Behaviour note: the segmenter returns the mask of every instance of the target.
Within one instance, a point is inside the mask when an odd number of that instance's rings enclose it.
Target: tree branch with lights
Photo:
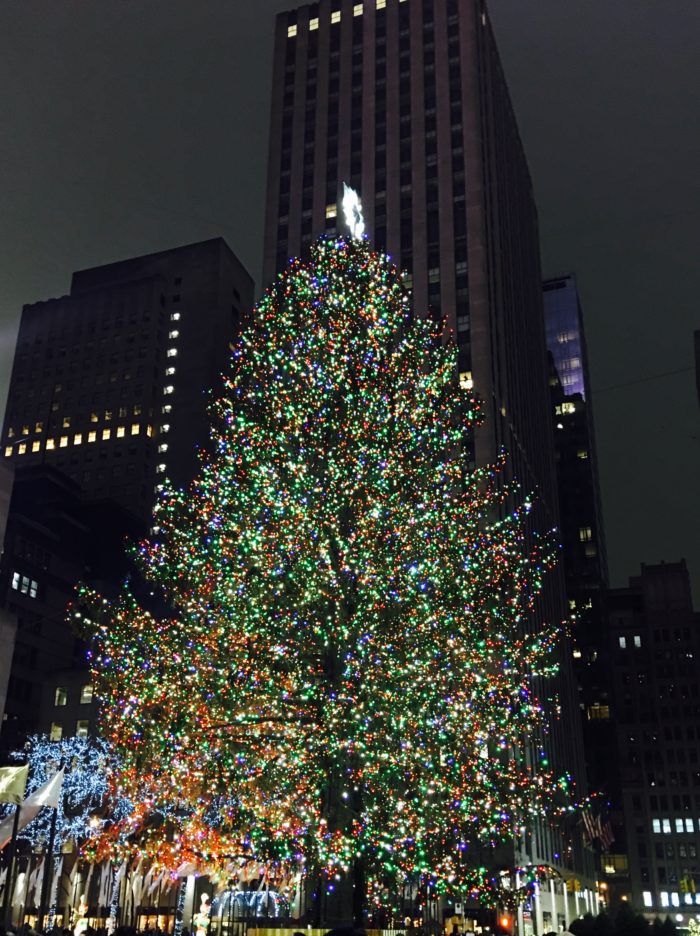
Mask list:
[[[457,384],[457,349],[430,320],[413,317],[401,274],[363,240],[317,242],[308,263],[294,261],[267,292],[235,347],[221,397],[213,407],[212,442],[198,478],[187,491],[163,488],[156,511],[157,535],[137,549],[143,575],[166,596],[173,613],[163,620],[141,607],[128,589],[113,603],[84,588],[75,612],[94,639],[92,669],[102,700],[103,730],[124,763],[117,782],[136,806],[129,825],[142,852],[174,869],[186,860],[205,870],[223,866],[236,854],[331,881],[360,869],[370,895],[411,876],[423,876],[440,888],[486,893],[488,875],[463,858],[473,842],[490,845],[519,838],[538,818],[568,809],[570,779],[555,774],[543,754],[527,756],[546,727],[545,708],[533,689],[534,678],[554,673],[558,622],[533,628],[533,607],[555,553],[552,538],[531,531],[527,497],[508,513],[518,491],[506,478],[506,457],[487,469],[475,469],[466,454],[480,412],[477,400]],[[167,815],[167,822],[148,824],[153,812]]]

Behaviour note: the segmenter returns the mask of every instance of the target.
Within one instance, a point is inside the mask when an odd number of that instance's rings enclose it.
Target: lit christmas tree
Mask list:
[[[303,868],[307,877],[331,889],[338,878],[354,874],[357,903],[411,879],[429,880],[436,889],[486,894],[493,876],[469,858],[475,847],[515,840],[538,818],[567,808],[569,779],[554,774],[543,753],[531,754],[546,720],[532,680],[553,673],[557,627],[533,629],[532,608],[554,551],[551,540],[527,532],[528,501],[507,515],[515,490],[505,481],[505,462],[476,471],[466,455],[479,408],[474,398],[456,382],[457,350],[428,319],[413,318],[400,273],[363,241],[317,242],[308,263],[294,261],[262,300],[235,348],[223,395],[214,407],[213,446],[195,483],[185,492],[163,488],[156,512],[157,534],[139,549],[143,574],[174,610],[162,621],[142,608],[128,589],[115,605],[85,590],[78,615],[97,639],[92,667],[103,702],[104,731],[125,764],[119,782],[136,809],[125,828],[113,825],[114,840],[172,869],[191,863],[203,870],[261,862],[277,880]]]

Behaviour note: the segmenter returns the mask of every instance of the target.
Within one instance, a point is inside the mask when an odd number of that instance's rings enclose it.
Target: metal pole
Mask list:
[[[53,853],[54,849],[57,820],[58,806],[53,811],[51,823],[49,841],[45,861],[44,877],[42,883],[42,887],[38,918],[39,931],[43,931],[43,922],[49,896],[49,890],[53,884],[54,871],[53,864]]]
[[[12,836],[9,848],[7,864],[7,872],[3,902],[3,923],[6,930],[8,929],[10,924],[12,892],[14,883],[14,878],[16,858],[17,838],[19,828],[19,824],[21,805],[17,805],[14,816]]]

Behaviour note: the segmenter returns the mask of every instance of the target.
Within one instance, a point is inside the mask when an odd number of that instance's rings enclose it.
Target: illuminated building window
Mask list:
[[[326,206],[326,219],[332,219],[337,217],[337,204],[330,204]]]
[[[653,833],[660,834],[661,832],[661,823],[660,819],[652,819],[652,829]]]
[[[57,687],[55,690],[55,695],[54,704],[56,707],[65,706],[67,705],[68,697],[68,693],[67,688],[63,687]]]
[[[60,439],[59,446],[60,448],[64,448],[68,446],[68,436],[61,436]]]
[[[32,451],[33,453],[38,452],[40,451],[41,445],[40,441],[34,441],[32,444]]]
[[[21,455],[25,454],[27,450],[27,446],[24,442],[18,446],[18,454]]]
[[[88,442],[91,443],[95,442],[96,440],[97,435],[95,431],[90,431],[88,434]]]
[[[120,419],[124,419],[128,416],[128,412],[126,407],[120,407],[118,413],[118,415]]]
[[[179,321],[181,317],[181,313],[179,312],[173,312],[170,316],[171,321]]]
[[[29,435],[29,427],[30,426],[26,425],[22,427],[22,434],[25,435]]]
[[[561,410],[562,414],[573,414],[576,410],[576,405],[572,402],[564,402],[561,406]]]
[[[583,449],[582,450],[578,450],[577,455],[577,457],[581,460],[586,460],[589,458],[589,454],[587,450]]]
[[[161,412],[166,415],[171,413],[172,411],[172,405],[168,404],[166,404],[161,408]]]
[[[98,414],[96,412],[92,412],[90,416],[90,421],[93,423],[97,423],[99,420]]]
[[[694,832],[694,823],[692,818],[685,818],[685,831],[689,833]]]
[[[138,435],[140,431],[140,424],[136,423],[133,423],[131,427],[131,435]]]
[[[288,28],[288,38],[296,37],[297,33],[297,26],[295,23],[294,25],[290,25]]]
[[[13,427],[9,427],[8,430],[7,434],[8,438],[14,438],[15,436],[15,431]]]
[[[27,595],[31,598],[36,598],[38,593],[38,582],[17,572],[13,572],[12,586],[13,590],[18,591],[23,595]]]
[[[51,439],[47,439],[46,446],[46,450],[51,450],[55,449],[55,443],[54,439],[50,438]]]
[[[597,555],[597,549],[596,544],[590,543],[585,545],[584,553],[586,558],[595,558]]]
[[[165,386],[163,391],[164,395],[169,395],[174,393],[174,386],[172,385],[169,385]]]
[[[75,736],[81,738],[87,738],[89,731],[89,720],[77,720],[76,727]]]
[[[626,649],[627,644],[626,643],[626,637],[624,636],[620,636],[619,639],[619,647],[622,649]]]
[[[671,834],[671,823],[669,818],[662,818],[662,832],[665,834]]]
[[[573,658],[576,659],[581,659],[582,657],[582,653],[580,649],[574,649],[573,652]]]
[[[51,725],[49,737],[51,741],[60,741],[62,737],[62,725],[57,722],[53,722]]]
[[[176,371],[175,367],[171,366],[167,368],[166,368],[165,372],[166,376],[170,376],[174,375]]]
[[[671,902],[674,907],[678,907],[680,905],[680,901],[678,892],[672,892],[670,896],[671,896]]]
[[[171,358],[177,356],[178,352],[176,348],[169,348],[167,352],[167,357]]]
[[[86,684],[81,687],[80,704],[89,704],[93,701],[94,695],[94,688],[92,684]]]
[[[71,422],[71,417],[69,416],[64,416],[62,422],[62,428],[70,428]]]
[[[581,542],[587,542],[591,541],[592,537],[592,529],[589,527],[579,528],[579,538]]]
[[[161,463],[156,466],[156,469],[157,473],[161,473],[165,472],[167,466],[163,463]]]
[[[153,433],[153,429],[151,425],[147,425],[145,430],[146,434],[148,437],[152,437]]]
[[[376,9],[382,9],[386,8],[386,0],[376,0]]]
[[[35,425],[35,433],[39,433],[43,432],[44,426],[43,422],[41,421],[37,421]]]
[[[639,635],[634,635],[633,639],[633,643],[635,648],[641,648],[641,636]]]
[[[341,11],[334,11],[331,15],[331,22],[332,24],[339,23],[341,19]]]
[[[122,426],[117,428],[116,433],[117,437],[122,439],[125,435],[125,427]]]
[[[109,440],[111,436],[111,429],[107,428],[102,431],[102,440]]]
[[[169,332],[169,339],[172,340],[177,339],[179,336],[179,330],[173,330]]]
[[[354,16],[358,16],[363,15],[363,5],[361,4],[355,4],[353,10],[353,14]]]
[[[588,720],[608,720],[610,717],[610,709],[608,705],[596,703],[588,707]]]
[[[675,829],[676,833],[684,833],[684,822],[683,818],[675,818]]]
[[[170,430],[170,425],[168,424],[164,424],[160,426],[160,432],[163,433],[168,433]]]
[[[141,415],[142,411],[142,407],[141,404],[135,404],[133,408],[133,415],[138,416],[136,415]]]
[[[650,891],[643,891],[643,903],[646,908],[650,908],[653,906],[652,895]]]
[[[74,437],[74,445],[81,445],[83,440],[83,438],[82,433],[76,433]]]
[[[313,31],[313,30],[317,30],[319,27],[319,19],[317,18],[311,18],[309,24],[309,29]]]
[[[461,389],[469,390],[473,389],[474,385],[472,373],[471,371],[467,371],[459,374],[459,381]]]
[[[110,410],[106,410],[104,416],[105,421],[111,421],[113,417],[113,412]]]
[[[10,457],[13,453],[13,446],[9,445],[5,447],[5,457]]]
[[[158,451],[159,453],[163,453],[167,452],[168,448],[168,447],[167,443],[163,443],[158,446]]]

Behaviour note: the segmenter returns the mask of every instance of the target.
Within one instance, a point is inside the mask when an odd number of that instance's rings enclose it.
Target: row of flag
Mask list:
[[[0,803],[13,804],[19,808],[17,831],[24,829],[38,814],[42,808],[57,808],[64,778],[64,769],[60,770],[52,777],[25,799],[25,792],[28,773],[28,765],[0,768]],[[4,849],[12,840],[15,817],[14,812],[0,821],[0,850]]]

